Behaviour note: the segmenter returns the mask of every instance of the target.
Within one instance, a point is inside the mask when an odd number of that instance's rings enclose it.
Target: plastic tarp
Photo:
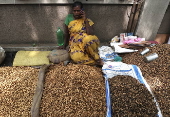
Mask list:
[[[0,45],[0,64],[4,61],[6,54],[5,56],[5,51]]]
[[[170,38],[169,36],[168,44],[170,44]]]
[[[129,53],[138,51],[139,50],[129,49],[123,48],[118,45],[122,45],[124,43],[110,43],[110,45],[114,48],[114,52],[119,53]]]

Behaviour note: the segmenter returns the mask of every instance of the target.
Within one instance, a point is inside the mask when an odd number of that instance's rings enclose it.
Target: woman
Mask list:
[[[98,50],[99,42],[98,38],[94,35],[93,28],[93,24],[94,24],[91,20],[87,18],[84,10],[83,9],[83,4],[80,2],[74,2],[73,7],[73,14],[70,14],[66,17],[65,22],[66,28],[66,32],[65,47],[68,45],[69,45],[69,50],[70,56],[73,61],[74,62],[80,64],[86,64],[93,65],[98,64],[96,65],[101,65],[102,63],[98,54]]]

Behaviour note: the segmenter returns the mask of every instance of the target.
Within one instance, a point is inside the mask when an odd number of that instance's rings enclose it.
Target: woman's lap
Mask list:
[[[82,40],[82,43],[76,44],[73,45],[75,46],[71,48],[71,50],[70,54],[71,58],[75,63],[90,64],[95,64],[95,60],[98,59],[99,59],[98,50],[99,41],[97,37],[96,36],[89,35],[85,36]]]

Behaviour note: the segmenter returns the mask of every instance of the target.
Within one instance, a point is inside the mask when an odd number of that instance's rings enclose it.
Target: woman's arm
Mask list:
[[[86,33],[89,35],[93,35],[94,33],[94,31],[93,26],[90,26],[88,19],[87,19],[85,11],[82,10],[81,13],[83,14],[81,15],[84,20],[85,25],[86,29]]]
[[[64,48],[66,48],[69,44],[69,40],[70,36],[69,32],[68,27],[66,24],[64,30],[65,28],[65,37]]]
[[[64,37],[64,45],[58,47],[58,49],[66,49],[66,47],[67,47],[69,43],[69,39],[70,35],[69,33],[68,26],[66,24],[64,27],[65,36]]]
[[[94,31],[93,26],[91,26],[90,27],[89,22],[86,17],[85,21],[86,33],[89,35],[94,35]]]

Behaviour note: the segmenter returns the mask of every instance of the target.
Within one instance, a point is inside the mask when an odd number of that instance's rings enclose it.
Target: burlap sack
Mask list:
[[[1,46],[0,48],[0,64],[4,61],[5,57],[5,51]]]
[[[50,62],[55,63],[59,63],[63,61],[68,60],[70,59],[69,52],[68,54],[67,50],[62,50],[64,49],[60,50],[54,49],[56,50],[52,50],[50,54],[47,56],[50,61]]]

